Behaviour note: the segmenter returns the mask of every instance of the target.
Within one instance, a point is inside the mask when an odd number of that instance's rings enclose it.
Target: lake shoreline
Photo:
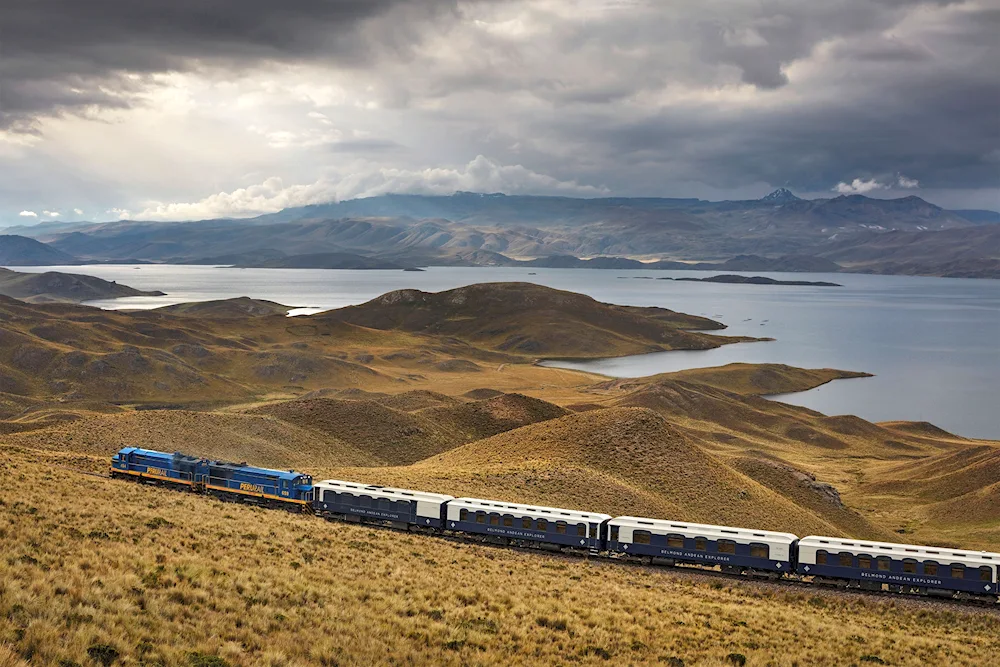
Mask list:
[[[876,374],[864,383],[834,383],[789,397],[788,402],[830,414],[854,414],[870,421],[926,421],[967,437],[1000,438],[993,397],[1000,394],[1000,375],[993,370],[1000,365],[1000,282],[901,276],[749,272],[778,279],[831,281],[844,285],[839,288],[734,285],[702,282],[696,287],[671,280],[618,280],[636,277],[691,277],[691,271],[669,271],[444,267],[418,272],[375,270],[254,269],[231,270],[191,265],[92,266],[71,269],[144,289],[167,291],[167,297],[140,297],[87,303],[101,308],[153,308],[172,304],[247,296],[287,304],[308,304],[310,312],[358,304],[390,291],[407,288],[435,292],[480,282],[528,282],[585,294],[607,303],[636,306],[656,306],[724,322],[726,335],[775,339],[759,345],[725,345],[714,350],[659,352],[630,363],[617,360],[618,368],[600,362],[588,363],[586,371],[612,376],[645,375],[690,368],[719,366],[734,362],[783,364],[803,368],[857,368]],[[40,272],[52,267],[22,269]]]

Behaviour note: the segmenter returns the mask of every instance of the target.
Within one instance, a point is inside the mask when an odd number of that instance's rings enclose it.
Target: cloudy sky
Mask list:
[[[891,0],[341,0],[4,0],[0,10],[0,221],[241,218],[291,206],[392,192],[450,193],[461,190],[535,194],[756,197],[782,185],[808,197],[854,192],[886,197],[914,194],[952,208],[1000,208],[1000,0],[918,2]]]

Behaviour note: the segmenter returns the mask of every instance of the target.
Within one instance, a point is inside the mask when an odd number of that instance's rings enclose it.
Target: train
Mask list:
[[[999,553],[821,536],[798,537],[790,533],[630,516],[613,517],[602,513],[464,497],[338,480],[313,481],[311,475],[126,446],[111,458],[111,476],[207,494],[225,500],[308,513],[327,519],[370,524],[505,546],[521,547],[665,566],[695,566],[737,575],[869,591],[920,595],[1000,604],[998,585]]]

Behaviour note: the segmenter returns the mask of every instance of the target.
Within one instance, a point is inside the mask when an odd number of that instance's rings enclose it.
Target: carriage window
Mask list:
[[[750,553],[751,557],[760,558],[769,558],[769,546],[762,544],[751,544],[750,549]]]
[[[883,571],[889,571],[891,568],[891,559],[887,557],[877,557],[877,564],[878,570]]]
[[[541,531],[546,531],[547,529],[547,520],[543,519],[538,519],[537,524],[537,529]]]
[[[695,549],[701,551],[707,551],[707,539],[702,537],[695,537]]]
[[[337,496],[337,492],[328,490],[323,492],[325,502],[336,502]]]
[[[917,569],[917,561],[908,559],[903,561],[903,573],[916,573]]]
[[[667,547],[682,548],[684,547],[684,537],[680,535],[673,534],[667,536]]]
[[[577,524],[577,535],[584,538],[587,534],[587,528],[586,524]]]
[[[938,563],[932,561],[928,561],[924,563],[923,570],[925,575],[938,575]]]
[[[503,519],[503,525],[505,526],[512,527],[513,525],[513,517],[508,516],[504,516]]]
[[[610,541],[619,541],[619,526],[612,526],[610,533]]]
[[[964,579],[964,572],[965,568],[961,565],[951,565],[951,577],[957,579]]]
[[[979,577],[981,581],[992,581],[992,572],[991,568],[987,566],[979,567]]]
[[[524,517],[522,520],[522,527],[526,529],[528,529],[532,528],[532,519],[529,517]]]
[[[480,512],[477,512],[476,517],[476,522],[481,524],[485,524],[486,522],[485,514]]]
[[[468,510],[466,509],[461,509],[460,512],[460,520],[462,521],[466,521],[468,517]]]
[[[651,533],[648,531],[633,531],[633,542],[637,544],[651,544]]]
[[[867,555],[859,555],[858,560],[858,566],[863,569],[871,569],[871,557]]]
[[[567,530],[567,525],[564,521],[559,521],[556,525],[556,532],[559,534],[566,534]]]
[[[717,551],[721,553],[736,554],[736,542],[729,540],[719,540],[717,543]]]
[[[493,514],[490,515],[490,519],[489,521],[490,525],[499,525],[500,519],[499,515]]]
[[[854,559],[853,554],[843,552],[839,554],[839,565],[843,567],[853,567],[854,563]]]
[[[816,564],[823,565],[827,564],[827,556],[828,556],[827,552],[823,550],[816,551]]]

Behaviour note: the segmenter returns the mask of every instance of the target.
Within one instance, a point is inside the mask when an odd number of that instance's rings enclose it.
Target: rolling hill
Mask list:
[[[253,317],[263,317],[277,315],[286,315],[292,307],[266,300],[254,299],[247,297],[240,297],[229,299],[177,304],[154,309],[154,311],[160,313],[190,317],[221,318],[227,319]]]
[[[346,478],[425,489],[452,494],[597,511],[617,515],[669,517],[676,520],[729,525],[746,525],[801,534],[842,532],[822,515],[824,511],[841,512],[833,502],[815,514],[719,460],[653,410],[637,408],[607,408],[570,415],[507,431],[451,450],[404,468],[342,471]],[[853,528],[865,527],[857,534],[869,537],[884,537],[888,535],[856,516]]]
[[[1000,225],[984,225],[978,227],[951,229],[943,231],[896,231],[878,234],[873,233],[860,238],[843,240],[823,251],[823,256],[841,264],[851,271],[877,273],[913,275],[939,275],[948,277],[1000,278]]]
[[[29,237],[17,235],[0,235],[0,266],[32,266],[69,265],[79,263],[77,259],[71,255]]]
[[[91,276],[48,271],[43,273],[26,273],[0,268],[0,295],[34,303],[76,303],[92,300],[137,296],[160,296],[165,293],[158,291],[144,291]]]
[[[312,318],[320,322],[341,322],[374,329],[403,331],[463,340],[493,350],[522,355],[558,357],[593,357],[677,349],[710,349],[728,343],[750,340],[745,338],[711,336],[689,330],[719,329],[719,325],[708,320],[663,309],[616,306],[599,302],[586,296],[525,283],[490,283],[459,288],[438,293],[427,293],[416,290],[401,290],[388,293],[366,303],[318,314]]]

